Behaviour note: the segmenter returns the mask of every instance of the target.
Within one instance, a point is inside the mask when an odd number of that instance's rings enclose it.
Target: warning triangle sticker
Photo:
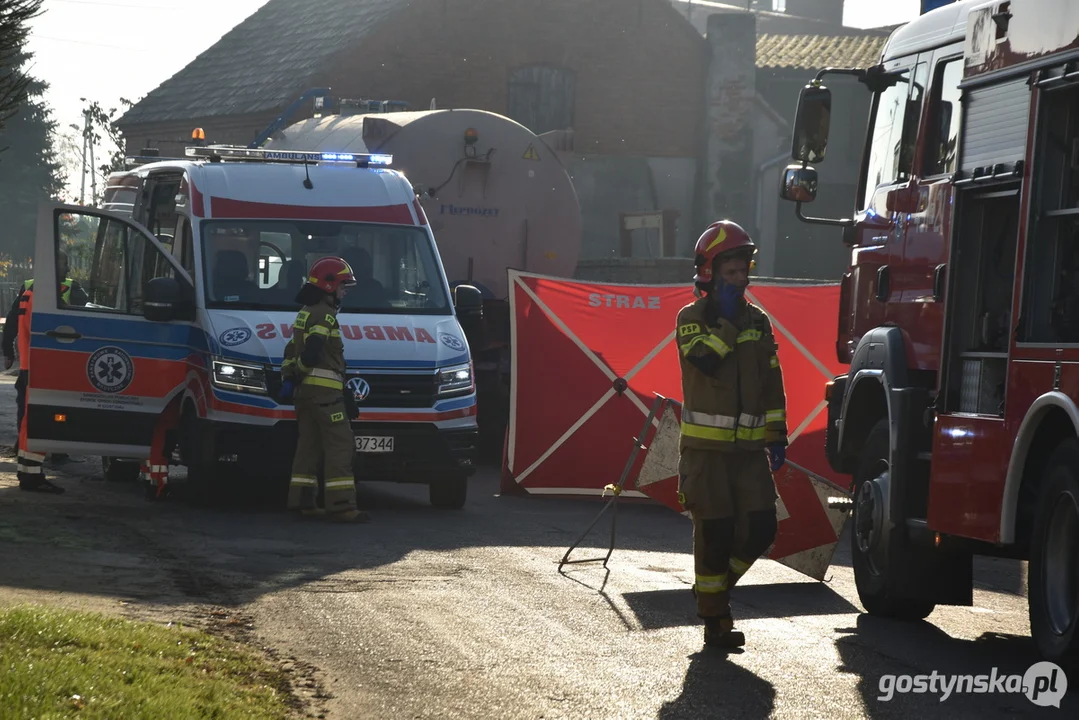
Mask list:
[[[528,147],[523,156],[523,159],[535,161],[539,161],[540,157],[537,151],[535,150],[534,145],[530,143]]]

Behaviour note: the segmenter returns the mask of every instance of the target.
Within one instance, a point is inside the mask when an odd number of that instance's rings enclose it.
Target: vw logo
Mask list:
[[[348,380],[346,385],[351,390],[356,401],[361,402],[366,399],[370,392],[370,386],[368,382],[362,378],[355,377]]]

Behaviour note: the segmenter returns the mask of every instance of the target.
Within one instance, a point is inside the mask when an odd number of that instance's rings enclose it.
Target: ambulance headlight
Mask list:
[[[265,367],[256,365],[216,359],[213,362],[213,381],[214,385],[223,389],[245,392],[267,393]]]
[[[468,394],[474,389],[472,364],[466,364],[443,368],[439,372],[439,394],[443,396],[447,395]]]

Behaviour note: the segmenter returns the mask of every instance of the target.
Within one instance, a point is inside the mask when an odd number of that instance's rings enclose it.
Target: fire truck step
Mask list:
[[[931,462],[932,458],[932,451],[922,451],[917,453],[917,459],[920,461]]]

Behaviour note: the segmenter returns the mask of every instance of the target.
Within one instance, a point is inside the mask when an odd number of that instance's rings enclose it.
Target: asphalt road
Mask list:
[[[1060,709],[1039,709],[1020,693],[972,694],[906,693],[881,701],[881,678],[886,675],[1023,673],[1037,660],[1026,616],[1024,563],[979,559],[974,608],[939,608],[924,623],[895,623],[861,614],[844,536],[827,581],[820,584],[768,560],[757,564],[733,595],[733,610],[748,640],[743,652],[727,655],[702,650],[701,629],[694,614],[689,522],[660,506],[622,505],[617,547],[606,572],[598,565],[570,566],[561,574],[556,563],[600,508],[594,501],[498,496],[498,470],[486,467],[472,482],[466,509],[452,513],[429,508],[423,486],[363,485],[359,496],[375,517],[369,525],[342,526],[297,519],[248,499],[217,509],[199,509],[178,497],[163,503],[145,503],[140,486],[104,483],[97,458],[73,458],[48,470],[69,491],[61,497],[18,492],[10,452],[0,465],[0,603],[49,598],[75,606],[108,609],[134,616],[197,622],[217,619],[288,663],[317,716],[353,718],[654,718],[1075,717],[1079,711],[1078,677]],[[14,430],[12,377],[0,377],[0,443],[12,445]],[[607,538],[604,525],[575,556],[596,555]]]

